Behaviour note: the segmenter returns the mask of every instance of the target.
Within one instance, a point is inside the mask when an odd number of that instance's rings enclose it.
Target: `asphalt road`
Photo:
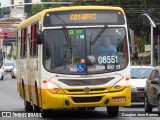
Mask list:
[[[49,114],[48,118],[42,118],[40,113],[34,114],[36,113],[28,113],[24,112],[23,100],[19,97],[19,95],[17,91],[17,84],[16,79],[12,79],[10,75],[11,74],[8,74],[4,76],[4,80],[0,80],[0,116],[4,115],[2,116],[4,117],[0,117],[0,120],[45,120],[43,119],[52,120],[102,120],[109,120],[113,119],[126,120],[159,120],[160,118],[160,117],[157,117],[158,113],[157,112],[157,108],[154,108],[152,114],[145,114],[144,112],[143,103],[133,103],[131,107],[120,107],[119,117],[109,118],[107,115],[106,108],[104,107],[98,107],[93,111],[79,111],[74,109],[53,110],[49,112]],[[11,115],[13,117],[8,117]],[[141,116],[141,117],[138,116],[142,115]]]

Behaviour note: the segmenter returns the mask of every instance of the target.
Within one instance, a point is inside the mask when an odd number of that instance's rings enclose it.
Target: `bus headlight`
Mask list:
[[[130,86],[129,79],[130,78],[126,77],[124,78],[118,82],[112,87],[111,88],[109,91],[109,92],[113,92],[120,91],[124,89],[128,86]]]
[[[53,83],[47,80],[43,80],[43,84],[44,88],[45,89],[54,94],[58,94],[62,93],[61,89],[56,85]]]

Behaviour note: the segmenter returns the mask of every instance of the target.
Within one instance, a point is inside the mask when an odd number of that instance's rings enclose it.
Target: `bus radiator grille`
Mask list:
[[[99,92],[100,91],[101,92],[106,90],[106,88],[92,88],[91,87],[90,92]],[[69,92],[84,92],[84,89],[71,89],[69,90],[67,91]]]

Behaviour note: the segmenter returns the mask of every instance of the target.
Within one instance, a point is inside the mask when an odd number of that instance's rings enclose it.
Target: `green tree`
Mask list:
[[[40,4],[38,5],[32,5],[32,12],[27,14],[27,18],[31,17],[32,16],[45,9],[53,8],[62,6],[58,4],[50,4],[42,5],[44,4]],[[42,2],[57,2],[60,0],[42,0]]]
[[[45,9],[58,7],[62,7],[61,6],[60,4],[47,4],[43,6],[45,7]],[[59,2],[61,0],[42,0],[42,2]]]
[[[128,26],[135,32],[135,36],[138,47],[140,51],[138,52],[142,52],[144,49],[144,44],[147,44],[149,40],[150,28],[150,24],[149,22],[145,23],[147,22],[144,23],[145,18],[141,15],[144,13],[148,13],[156,22],[160,22],[160,6],[159,8],[160,1],[158,0],[110,0],[94,1],[88,2],[90,1],[76,0],[72,0],[73,4],[72,6],[77,6],[92,5],[111,6],[118,6],[123,8],[126,14],[127,22],[128,22]],[[28,14],[28,18],[29,17],[44,9],[59,7],[62,5],[58,5],[56,4],[54,5],[33,5],[32,9],[32,13]],[[42,2],[59,2],[59,0],[42,0]]]
[[[45,9],[45,7],[44,6],[40,4],[41,5],[32,5],[32,13],[28,13],[27,15],[27,19],[28,18],[32,16]]]

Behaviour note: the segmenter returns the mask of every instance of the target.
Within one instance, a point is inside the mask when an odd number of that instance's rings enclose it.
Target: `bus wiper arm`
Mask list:
[[[59,17],[56,13],[53,14],[61,21],[66,24],[66,22]]]
[[[91,40],[91,45],[95,44],[95,43],[105,30],[106,30],[107,26],[105,24],[104,28],[102,28],[95,38],[94,38],[92,42]]]
[[[66,38],[68,48],[71,49],[72,48],[71,45],[71,41],[68,34],[66,29],[64,27],[63,31],[65,36],[65,40]]]

